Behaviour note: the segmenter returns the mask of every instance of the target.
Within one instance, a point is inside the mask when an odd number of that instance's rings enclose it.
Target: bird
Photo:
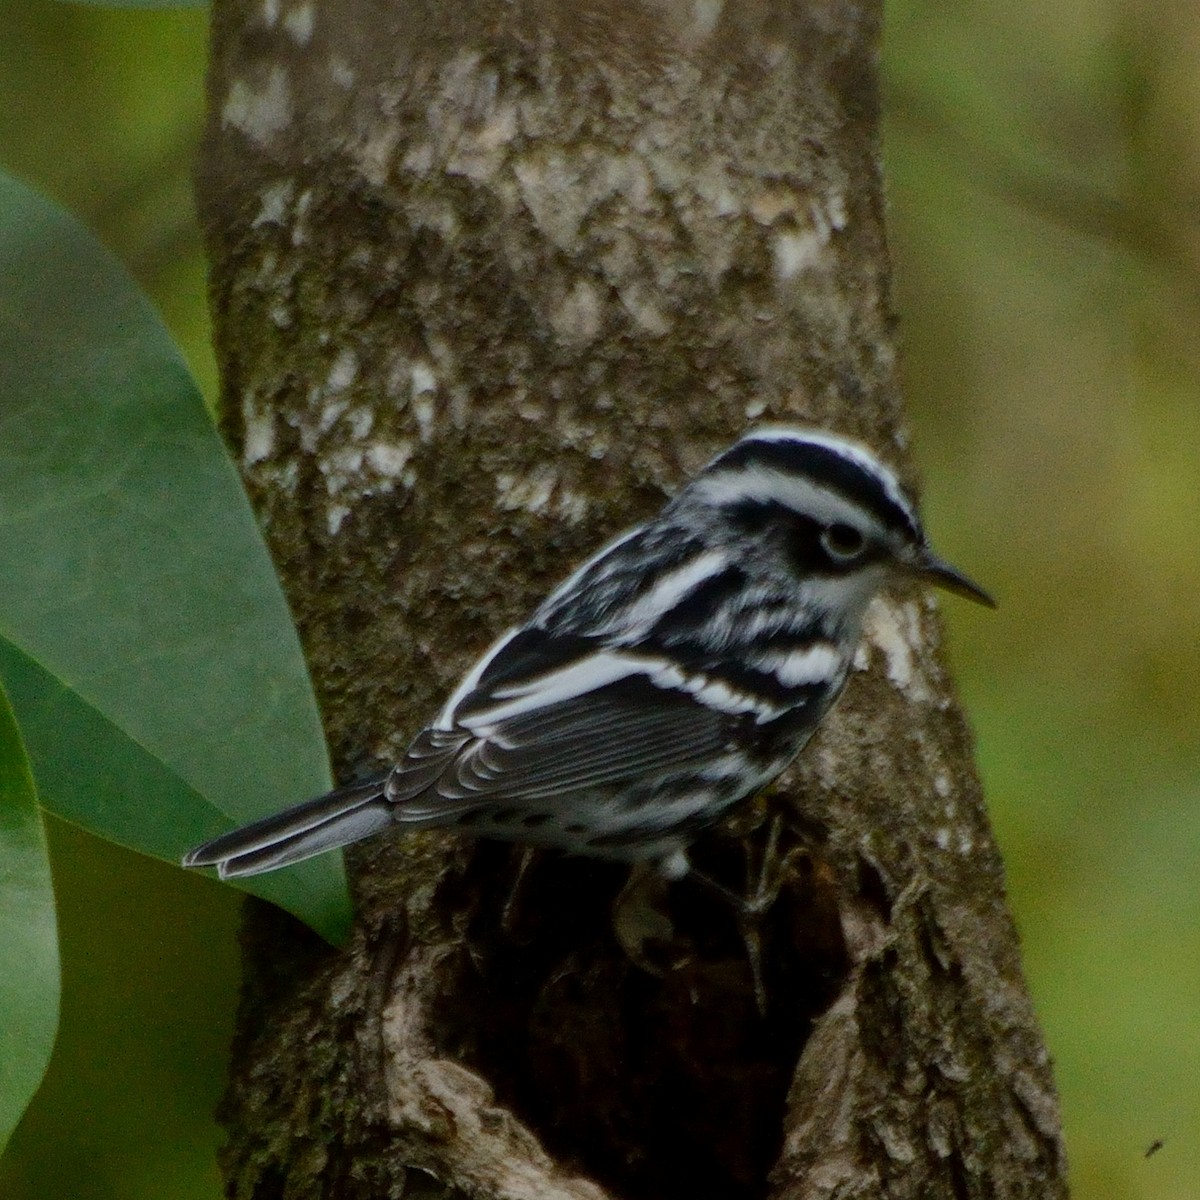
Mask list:
[[[481,656],[391,769],[217,837],[184,855],[185,867],[214,867],[224,880],[258,874],[388,831],[447,826],[478,836],[648,866],[667,881],[689,873],[688,846],[735,807],[760,792],[798,756],[845,687],[871,600],[889,584],[907,577],[994,607],[991,595],[931,549],[912,497],[889,466],[866,446],[849,437],[801,426],[763,426],[750,431],[700,469],[654,516],[606,544],[545,597],[526,622],[507,631]]]

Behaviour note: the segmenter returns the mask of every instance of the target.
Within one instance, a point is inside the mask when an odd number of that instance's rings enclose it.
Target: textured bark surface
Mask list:
[[[345,773],[398,753],[475,654],[606,536],[653,510],[680,480],[757,419],[807,420],[862,437],[909,472],[897,386],[878,155],[878,4],[768,0],[217,0],[209,127],[199,186],[211,255],[224,419],[282,572],[311,659],[337,764]],[[512,1200],[620,1197],[1052,1197],[1066,1194],[1056,1095],[1027,994],[964,724],[942,664],[933,601],[902,594],[877,603],[849,691],[778,792],[696,846],[695,859],[736,886],[746,845],[762,847],[767,807],[786,816],[787,887],[764,927],[769,1008],[760,1018],[733,914],[686,880],[665,898],[673,936],[647,945],[659,973],[634,965],[614,942],[611,914],[623,869],[541,853],[514,894],[516,853],[439,833],[378,842],[350,853],[361,919],[349,949],[334,954],[280,914],[258,909],[246,925],[247,982],[226,1118],[229,1192],[237,1197],[378,1197],[464,1195]]]

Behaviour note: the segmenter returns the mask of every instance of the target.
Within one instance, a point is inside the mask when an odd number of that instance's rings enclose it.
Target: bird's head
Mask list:
[[[893,472],[862,444],[836,435],[804,428],[767,427],[752,431],[711,462],[680,495],[684,504],[704,509],[723,538],[751,545],[760,568],[793,576],[805,597],[830,624],[855,626],[873,595],[897,576],[915,578],[993,607],[990,594],[932,551],[914,506]]]

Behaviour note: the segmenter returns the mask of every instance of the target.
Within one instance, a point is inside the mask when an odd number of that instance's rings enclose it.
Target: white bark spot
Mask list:
[[[791,188],[783,186],[771,186],[755,194],[749,201],[748,210],[753,219],[761,225],[770,226],[782,217],[790,217],[794,222],[805,207],[802,197],[798,192]]]
[[[412,364],[409,370],[411,400],[413,412],[418,424],[422,441],[428,441],[432,434],[435,416],[435,399],[437,388],[437,378],[431,365],[426,362],[418,360]]]
[[[351,446],[344,446],[330,452],[320,463],[320,469],[326,477],[326,487],[328,494],[332,496],[343,490],[352,478],[361,473],[364,457],[364,450]]]
[[[511,105],[501,105],[478,126],[464,126],[458,137],[453,151],[446,160],[445,171],[452,175],[460,175],[481,183],[491,180],[507,163],[506,148],[518,133],[517,109]]]
[[[557,474],[554,468],[548,465],[543,465],[522,476],[503,473],[497,476],[495,482],[498,494],[498,506],[508,511],[520,509],[534,513],[540,513],[547,507],[557,482]]]
[[[577,281],[555,310],[548,315],[555,332],[563,341],[576,345],[584,344],[593,341],[599,332],[601,323],[601,301],[596,289],[584,279]]]
[[[429,394],[423,394],[416,397],[413,402],[413,411],[419,427],[421,441],[428,441],[431,436],[436,413],[433,396]]]
[[[328,60],[328,71],[333,81],[340,89],[349,90],[357,80],[357,72],[340,56],[334,55]]]
[[[803,271],[814,268],[820,263],[825,243],[818,231],[813,229],[776,233],[772,245],[775,273],[781,282],[790,280]]]
[[[243,462],[246,467],[269,458],[273,452],[275,444],[275,419],[272,411],[252,412],[250,405],[245,405],[245,432],[243,450]]]
[[[401,125],[394,121],[382,121],[373,123],[367,140],[360,145],[353,145],[352,149],[356,150],[359,165],[366,179],[377,186],[381,186],[387,182],[391,168],[393,155],[401,134]]]
[[[538,228],[561,249],[571,250],[577,247],[582,223],[590,212],[615,198],[637,212],[651,212],[657,205],[654,173],[664,169],[659,161],[647,162],[647,156],[656,153],[653,146],[639,144],[632,152],[614,153],[595,146],[584,146],[579,153],[569,155],[552,149],[529,152],[515,160],[512,168],[517,187],[516,196],[529,212]]]
[[[889,680],[915,701],[929,701],[933,695],[918,667],[918,654],[921,643],[920,630],[920,612],[916,603],[910,601],[903,604],[878,596],[868,608],[864,625],[865,641],[883,653]],[[856,667],[860,658],[856,653]]]
[[[576,171],[571,169],[565,156],[554,152],[539,152],[536,156],[528,155],[516,161],[513,166],[520,190],[521,198],[541,232],[560,248],[566,250],[574,249],[579,239],[579,227],[585,213],[586,203],[580,192]]]
[[[718,23],[723,7],[723,0],[693,0],[692,9],[692,26],[691,31],[694,36],[700,38],[706,37],[712,33]]]
[[[400,164],[403,169],[421,176],[427,175],[432,170],[434,161],[434,150],[430,141],[415,141],[406,152]]]
[[[364,407],[350,410],[345,417],[350,428],[352,437],[360,441],[368,436],[374,424],[374,412],[369,408]]]
[[[320,412],[315,431],[318,436],[329,432],[349,407],[349,401],[341,398],[331,400],[324,404]],[[315,449],[315,437],[311,448]]]
[[[377,474],[389,478],[402,478],[413,453],[414,447],[411,441],[403,440],[396,443],[376,443],[367,448],[366,455],[366,462]]]
[[[344,520],[351,510],[349,506],[342,504],[331,504],[327,511],[327,528],[330,536],[336,535],[339,531]]]
[[[885,603],[873,605],[874,620],[869,623],[867,635],[872,644],[884,654],[888,679],[903,691],[912,685],[914,671],[914,650],[905,637],[900,613],[894,605]]]
[[[623,305],[643,331],[653,337],[663,337],[670,331],[671,323],[652,298],[652,293],[649,287],[641,283],[635,283],[622,289],[619,294]]]
[[[265,189],[260,195],[260,208],[252,222],[252,229],[265,225],[282,225],[294,194],[295,186],[293,180],[281,180]]]
[[[756,222],[767,227],[775,227],[771,241],[776,278],[784,283],[803,272],[824,267],[825,251],[835,233],[844,229],[848,221],[844,195],[839,192],[830,193],[823,202],[808,198],[804,193],[790,188],[776,186],[765,189],[750,201],[749,210]]]
[[[299,47],[306,47],[311,40],[315,26],[316,13],[314,4],[311,0],[307,1],[292,9],[283,20],[283,27]]]
[[[418,360],[412,364],[410,370],[411,392],[414,397],[427,393],[435,392],[437,388],[437,381],[433,369],[428,363]]]
[[[273,66],[263,87],[256,90],[243,80],[235,79],[229,89],[222,111],[222,123],[236,128],[257,145],[266,146],[284,129],[290,124],[292,118],[290,85],[286,71],[282,66]]]
[[[313,198],[313,189],[307,189],[297,197],[293,217],[293,225],[290,239],[293,246],[300,246],[307,240],[306,221]]]
[[[587,514],[590,505],[587,497],[566,487],[560,487],[555,498],[555,509],[562,520],[569,524],[578,524]]]
[[[344,391],[352,385],[357,377],[359,366],[357,357],[351,349],[345,348],[339,353],[330,369],[326,382],[327,393],[332,394]]]
[[[833,192],[827,197],[826,208],[826,214],[829,226],[832,230],[840,232],[848,225],[848,215],[846,207],[845,196],[840,192]]]

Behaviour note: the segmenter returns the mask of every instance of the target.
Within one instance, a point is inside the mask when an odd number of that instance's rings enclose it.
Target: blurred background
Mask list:
[[[1057,1068],[1076,1200],[1195,1200],[1200,1192],[1200,603],[1200,8],[1193,0],[1010,0],[1009,4],[892,0],[886,29],[887,161],[905,379],[931,526],[940,548],[1001,596],[998,615],[946,605],[958,678],[973,721],[1033,993]],[[8,1200],[218,1200],[214,1121],[236,997],[237,896],[207,882],[50,824],[64,942],[65,995],[60,1043],[45,1084],[0,1166],[0,1193]],[[25,0],[0,8],[0,166],[31,181],[82,218],[123,259],[158,305],[210,398],[216,389],[189,172],[201,123],[205,13],[114,11]]]

